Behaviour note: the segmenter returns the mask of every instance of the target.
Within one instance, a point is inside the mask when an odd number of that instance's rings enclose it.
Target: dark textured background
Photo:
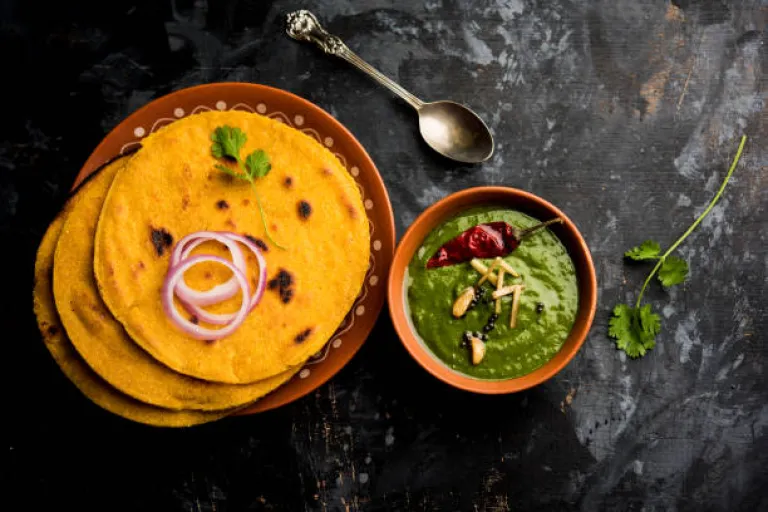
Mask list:
[[[176,1],[33,2],[3,0],[0,5],[4,100],[0,139],[0,191],[4,278],[12,287],[3,295],[4,407],[9,434],[9,462],[3,501],[8,510],[63,510],[67,508],[110,510],[695,510],[752,511],[768,509],[767,271],[768,173],[766,89],[768,3],[764,0],[589,1],[545,0]],[[230,80],[264,83],[292,91],[326,108],[356,135],[376,161],[391,194],[399,235],[426,206],[451,192],[479,184],[502,184],[527,189],[559,205],[580,227],[594,254],[601,295],[594,328],[580,353],[555,379],[526,393],[492,398],[469,395],[445,387],[416,366],[399,344],[385,313],[365,347],[349,366],[316,393],[280,410],[183,431],[158,430],[131,424],[93,407],[64,379],[41,344],[30,309],[34,248],[89,152],[116,123],[152,98],[189,85]],[[349,66],[283,35],[283,14],[308,6],[355,51],[425,100],[448,98],[469,104],[488,121],[499,143],[494,159],[479,167],[456,166],[433,155],[418,138],[413,111]],[[605,336],[612,305],[635,297],[648,268],[624,264],[621,252],[651,236],[667,246],[701,212],[721,181],[742,132],[750,137],[744,157],[722,201],[678,253],[691,264],[690,282],[667,293],[654,285],[648,297],[664,319],[658,347],[642,360],[627,361]]]

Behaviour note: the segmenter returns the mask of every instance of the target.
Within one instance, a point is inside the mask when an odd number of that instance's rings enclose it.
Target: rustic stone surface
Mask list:
[[[468,104],[488,122],[499,142],[493,159],[481,166],[458,166],[432,153],[418,137],[415,116],[407,105],[346,64],[283,35],[283,14],[310,3],[288,0],[137,2],[118,0],[84,7],[61,1],[44,8],[33,2],[4,2],[0,29],[7,91],[0,140],[0,215],[14,300],[2,309],[11,329],[4,341],[8,384],[6,414],[11,426],[7,498],[21,510],[72,506],[114,510],[765,510],[768,458],[767,316],[768,129],[766,111],[766,6],[765,2],[686,1],[448,0],[324,0],[311,3],[311,10],[355,51],[422,99],[451,99]],[[46,353],[32,318],[30,293],[34,251],[84,159],[110,128],[151,99],[183,87],[214,81],[251,81],[284,88],[317,103],[345,124],[370,152],[390,190],[399,236],[423,209],[453,191],[484,184],[509,185],[539,194],[562,208],[582,230],[595,259],[601,292],[595,325],[583,349],[563,372],[539,388],[508,397],[480,397],[452,390],[423,372],[399,345],[386,313],[361,353],[337,377],[310,396],[279,410],[184,431],[164,431],[131,424],[93,407],[62,377]],[[678,252],[692,266],[689,282],[668,292],[654,286],[648,298],[664,322],[657,348],[640,361],[625,360],[605,335],[612,305],[635,298],[647,269],[623,263],[621,252],[651,237],[668,246],[706,205],[720,182],[743,132],[750,137],[742,163],[718,206]]]

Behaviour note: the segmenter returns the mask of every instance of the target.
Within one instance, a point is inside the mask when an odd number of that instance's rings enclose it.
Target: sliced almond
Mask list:
[[[505,261],[502,258],[500,261],[500,265],[503,270],[514,277],[520,277],[520,274],[512,267]]]
[[[496,292],[497,293],[503,288],[503,284],[505,272],[503,268],[499,268]],[[497,315],[501,313],[501,302],[500,298],[496,298],[495,303],[495,312]],[[502,262],[501,258],[497,258],[495,262]]]
[[[516,285],[513,293],[513,297],[512,308],[510,318],[510,328],[515,328],[516,324],[522,291],[525,289],[525,285]]]
[[[502,288],[492,292],[492,299],[498,299],[505,296],[509,295],[515,292],[515,290],[519,285],[510,285],[502,287]]]
[[[452,313],[455,318],[460,318],[465,315],[471,303],[475,297],[475,288],[470,286],[463,291],[456,300],[453,305]]]
[[[489,272],[489,268],[480,260],[476,258],[470,261],[470,265],[485,278],[487,273],[487,280],[489,281],[495,286],[497,283],[497,275],[493,271],[494,267],[490,269],[490,275]],[[502,259],[498,263],[506,272],[514,277],[520,277],[519,273],[505,261]]]
[[[471,357],[471,361],[473,365],[477,365],[481,362],[485,355],[486,351],[486,347],[484,342],[478,338],[474,336],[470,337]]]
[[[470,265],[478,272],[484,276],[488,273],[488,267],[480,260],[476,258],[474,258],[470,261]]]
[[[485,271],[483,275],[476,285],[479,286],[483,284],[486,280],[490,280],[494,285],[497,283],[497,276],[492,272],[498,267],[499,263],[497,260],[490,264],[490,266],[486,267],[478,260],[472,260],[477,262],[483,267],[485,267]]]

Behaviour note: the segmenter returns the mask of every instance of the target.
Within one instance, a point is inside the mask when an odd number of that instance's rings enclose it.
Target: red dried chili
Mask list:
[[[517,248],[523,238],[551,224],[561,222],[561,219],[557,218],[536,225],[530,228],[522,230],[502,221],[479,224],[466,230],[440,247],[437,251],[427,262],[427,268],[436,268],[468,261],[474,258],[491,258],[499,256],[506,256]]]

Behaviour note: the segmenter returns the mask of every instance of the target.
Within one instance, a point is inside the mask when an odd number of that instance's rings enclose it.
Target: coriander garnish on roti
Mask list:
[[[249,182],[253,190],[265,232],[268,239],[278,248],[286,249],[274,240],[269,231],[266,220],[266,216],[255,184],[255,180],[266,176],[271,171],[271,164],[268,156],[265,151],[258,149],[249,154],[244,161],[240,158],[240,153],[247,140],[247,135],[238,128],[225,125],[216,128],[211,137],[212,142],[211,151],[213,157],[238,164],[236,170],[226,165],[216,164],[216,168],[237,179]]]

